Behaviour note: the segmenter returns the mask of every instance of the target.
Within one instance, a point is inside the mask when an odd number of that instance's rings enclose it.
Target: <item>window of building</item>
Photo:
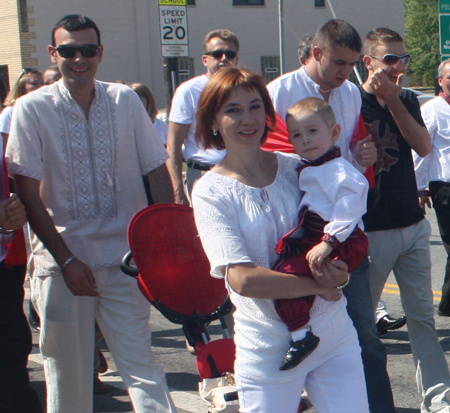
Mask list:
[[[178,84],[180,84],[194,77],[194,67],[193,58],[182,57],[178,57]]]
[[[19,0],[20,21],[21,32],[27,32],[29,31],[28,24],[28,15],[27,4],[27,0]]]
[[[187,0],[187,5],[195,5],[195,0]]]
[[[266,57],[261,57],[261,74],[265,79],[267,83],[268,83],[276,78],[280,76],[280,60],[279,56],[270,56]]]
[[[3,81],[4,84],[6,88],[6,93],[9,91],[9,79],[8,66],[6,65],[0,65],[0,80]],[[3,101],[6,96],[7,95],[5,95],[3,98]]]
[[[233,0],[233,5],[264,5],[264,0]]]
[[[325,0],[314,0],[314,4],[316,8],[325,7]]]

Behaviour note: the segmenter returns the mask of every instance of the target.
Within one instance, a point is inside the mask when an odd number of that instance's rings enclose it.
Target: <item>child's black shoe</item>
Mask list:
[[[285,357],[279,368],[282,371],[289,370],[297,366],[309,355],[316,349],[320,341],[319,337],[315,336],[311,331],[308,331],[305,338],[301,340],[295,342],[291,341],[291,348],[287,352]]]

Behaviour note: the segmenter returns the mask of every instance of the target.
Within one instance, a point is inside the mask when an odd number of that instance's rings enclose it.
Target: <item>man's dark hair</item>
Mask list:
[[[305,61],[309,59],[311,52],[312,44],[313,46],[314,35],[310,34],[306,34],[302,39],[299,44],[298,47],[298,53],[299,57],[302,57]]]
[[[373,55],[375,49],[383,43],[399,42],[403,42],[403,39],[400,34],[390,29],[383,27],[379,27],[381,28],[376,28],[370,31],[367,35],[365,41],[365,55]]]
[[[337,45],[344,47],[356,52],[360,53],[362,49],[362,41],[357,31],[348,22],[341,20],[334,19],[326,22],[320,26],[315,35],[313,45],[321,47],[323,49],[328,46]]]
[[[226,29],[220,29],[218,30],[214,30],[207,33],[205,37],[202,45],[203,53],[208,52],[208,48],[207,46],[211,39],[217,37],[224,41],[230,41],[234,43],[236,49],[236,53],[240,52],[239,51],[240,46],[239,41],[236,35],[232,32]]]
[[[52,31],[52,45],[56,47],[55,38],[55,33],[57,29],[61,28],[69,32],[83,30],[91,28],[94,29],[97,35],[98,45],[102,44],[101,43],[101,37],[100,32],[96,24],[92,20],[87,17],[79,15],[73,14],[64,17],[58,21]]]

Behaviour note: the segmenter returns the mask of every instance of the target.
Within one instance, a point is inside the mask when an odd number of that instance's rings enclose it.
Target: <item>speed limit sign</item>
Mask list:
[[[186,8],[187,0],[159,0],[160,30],[161,35],[162,57],[189,57],[188,44],[188,39],[187,16]]]

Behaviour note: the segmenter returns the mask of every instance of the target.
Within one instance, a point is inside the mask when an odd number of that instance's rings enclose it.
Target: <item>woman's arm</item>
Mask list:
[[[324,275],[320,278],[316,277],[313,279],[296,275],[277,272],[263,267],[256,266],[251,263],[230,264],[228,267],[228,281],[231,287],[235,291],[240,295],[254,298],[271,299],[286,299],[295,298],[312,295],[321,295],[328,296],[334,292],[340,291],[337,287],[344,284],[348,278],[347,267],[344,262],[327,259],[322,267]]]

